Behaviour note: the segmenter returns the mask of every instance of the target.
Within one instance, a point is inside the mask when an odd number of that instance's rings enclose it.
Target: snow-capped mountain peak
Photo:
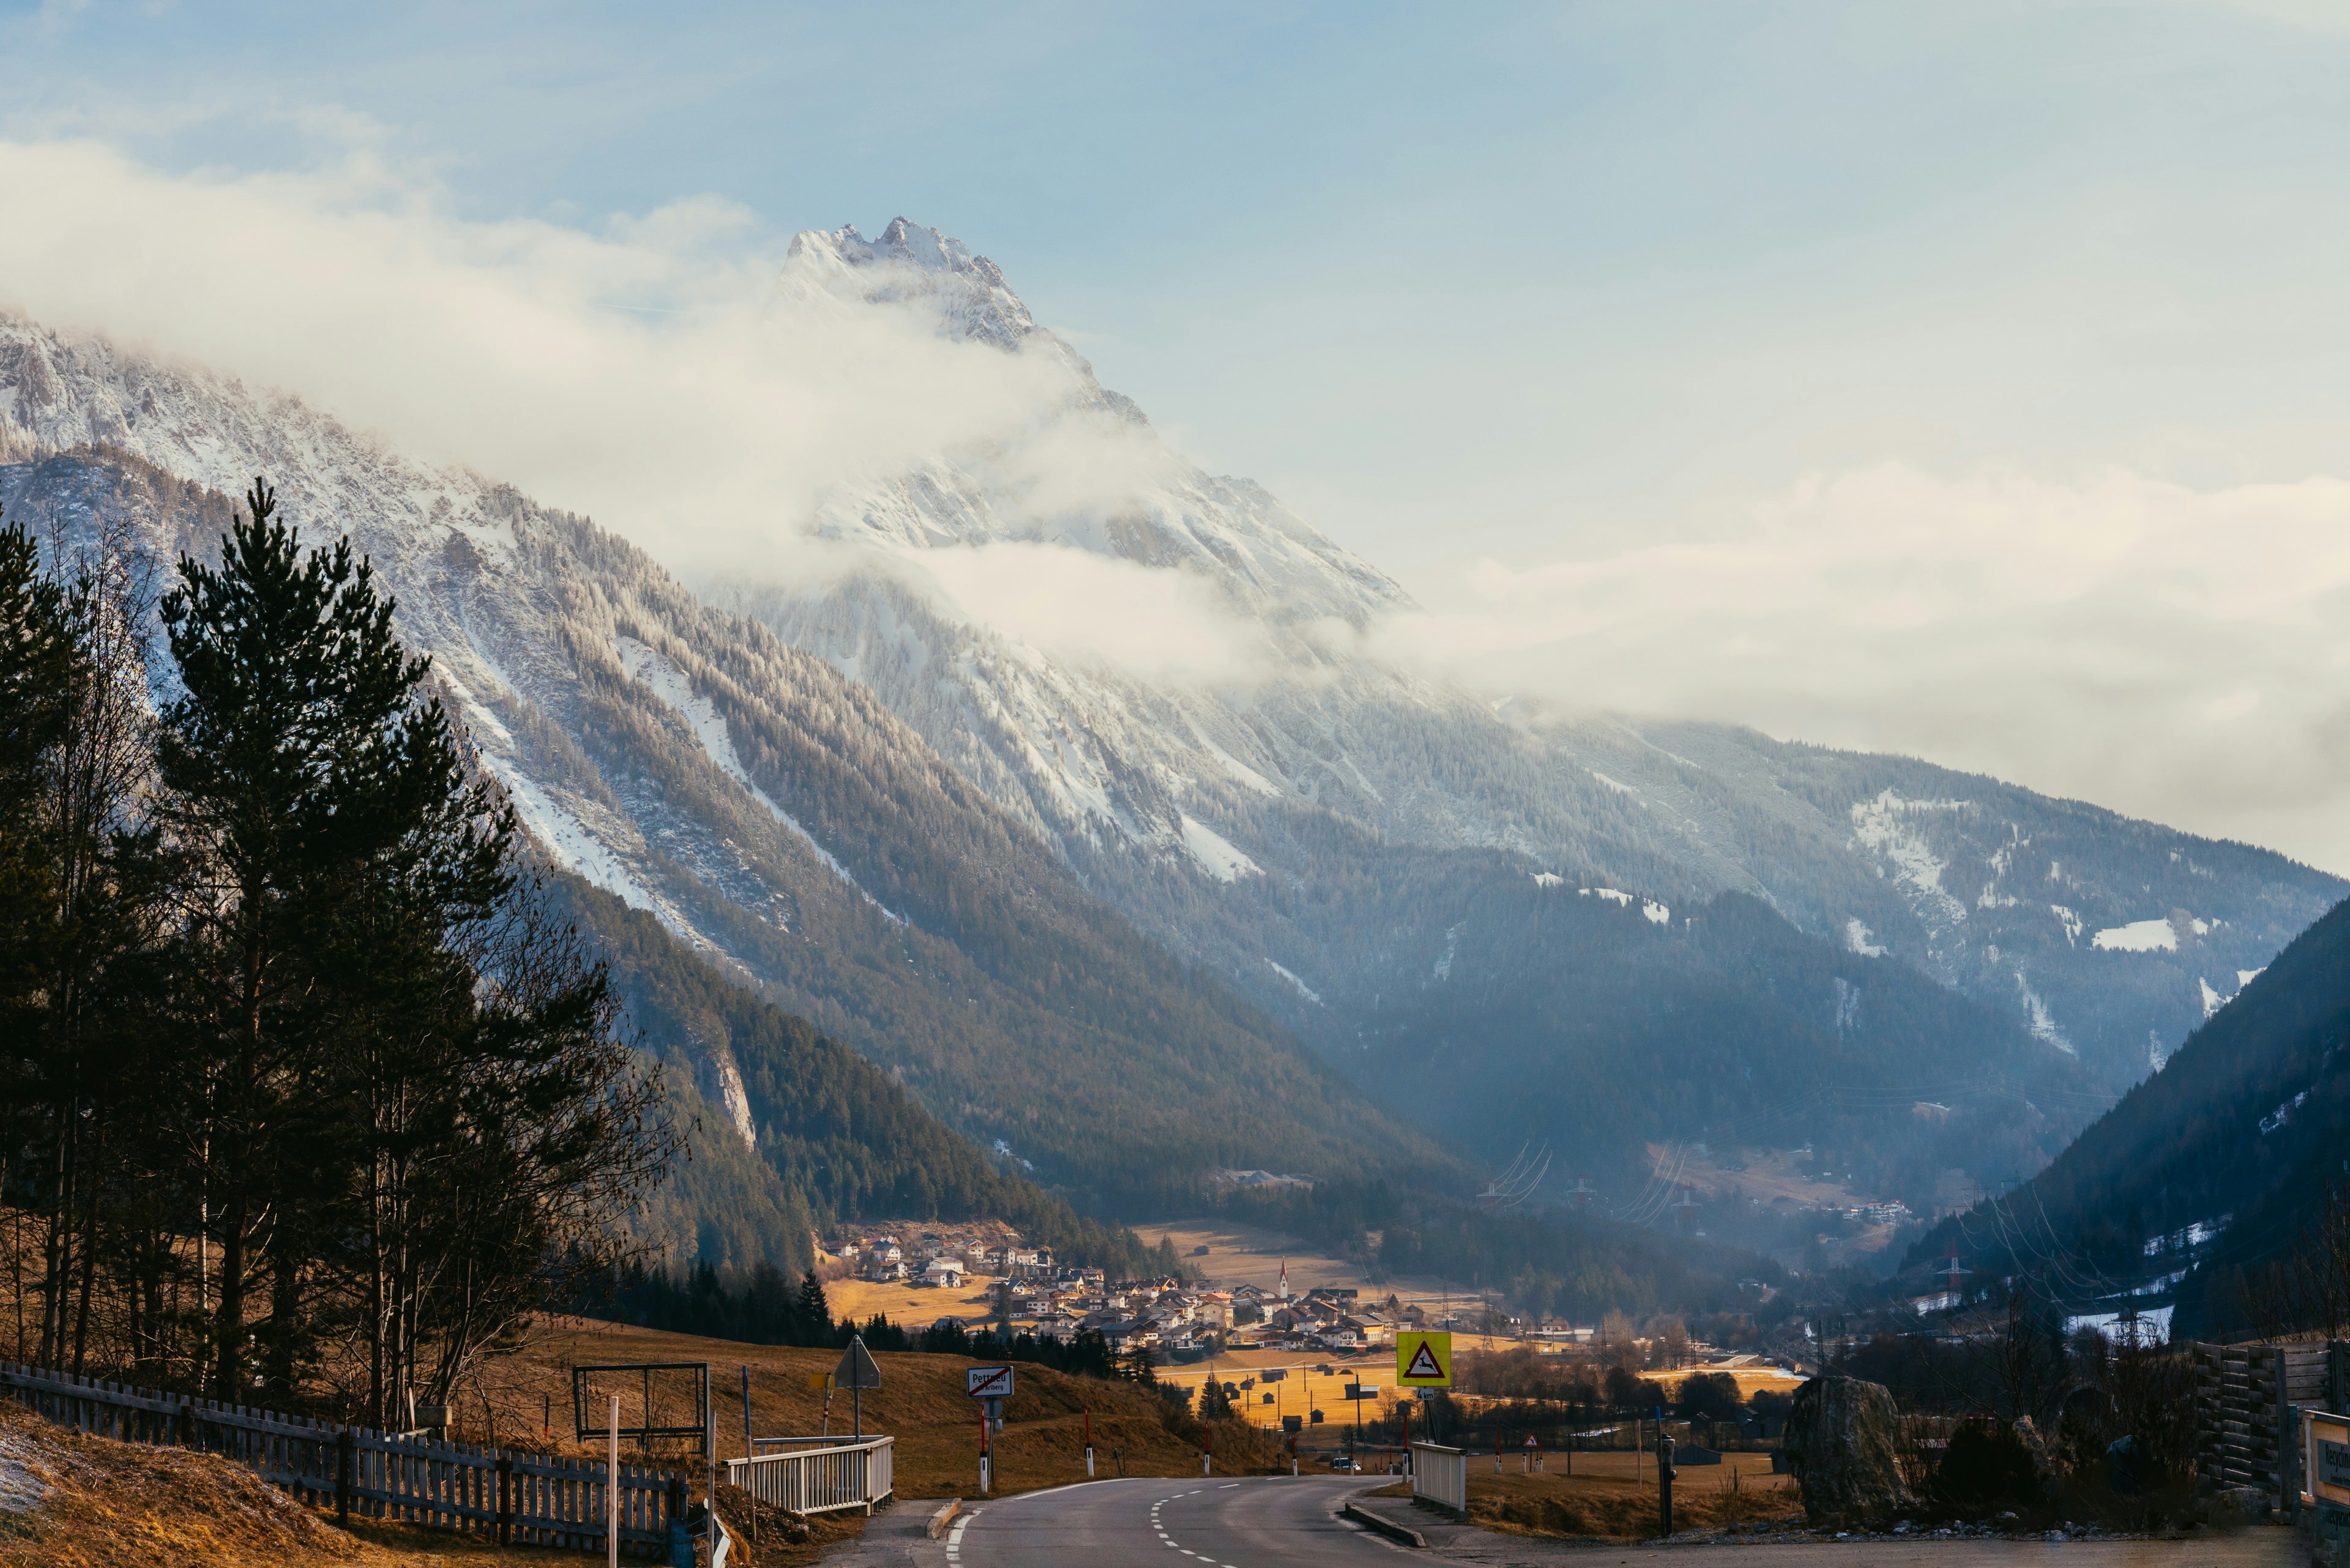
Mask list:
[[[868,241],[852,223],[833,231],[805,230],[794,238],[785,264],[787,274],[838,292],[846,291],[868,303],[909,303],[936,309],[942,331],[952,337],[986,342],[1014,352],[1039,331],[1032,314],[992,260],[974,254],[961,242],[901,217],[894,218],[878,239]]]

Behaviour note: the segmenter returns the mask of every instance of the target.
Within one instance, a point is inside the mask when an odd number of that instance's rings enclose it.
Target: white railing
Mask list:
[[[1461,1449],[1417,1441],[1411,1444],[1411,1468],[1414,1501],[1424,1501],[1451,1509],[1457,1515],[1466,1518],[1467,1457]]]
[[[778,1451],[725,1460],[727,1480],[770,1506],[803,1515],[858,1508],[868,1514],[893,1493],[893,1438],[884,1436],[847,1442],[835,1440],[828,1446],[808,1446],[810,1439],[761,1438],[755,1446],[787,1445]]]

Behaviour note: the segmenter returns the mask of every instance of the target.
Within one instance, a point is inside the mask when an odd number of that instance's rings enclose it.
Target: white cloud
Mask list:
[[[1536,561],[1466,561],[1421,587],[1430,611],[1381,628],[1377,651],[1492,690],[1539,693],[1563,707],[1739,721],[1783,736],[1923,755],[2197,829],[2265,841],[2337,869],[2350,869],[2350,828],[2338,825],[2350,786],[2350,482],[2328,477],[2202,491],[2114,471],[2064,482],[1995,471],[1956,479],[1892,464],[1803,481],[1777,496],[1722,509],[1671,537]]]
[[[899,562],[899,571],[934,588],[933,601],[966,620],[985,624],[1018,643],[1081,660],[1107,659],[1151,681],[1227,686],[1259,680],[1281,666],[1281,657],[1264,629],[1237,618],[1204,578],[1190,572],[1147,567],[1127,560],[1046,543],[1018,541],[929,551]]]
[[[843,569],[804,529],[848,491],[953,450],[1022,539],[925,551],[906,566],[944,606],[1036,648],[1110,658],[1161,678],[1232,681],[1261,667],[1265,646],[1189,577],[1053,545],[1091,542],[1170,478],[1166,448],[1116,419],[1068,416],[1076,374],[1062,358],[945,341],[916,310],[847,305],[818,288],[777,288],[780,250],[740,206],[700,197],[586,230],[547,222],[462,220],[432,182],[390,165],[356,133],[340,159],[302,173],[162,175],[96,141],[0,142],[0,299],[55,327],[81,327],[282,387],[423,455],[461,460],[633,537],[691,576],[776,581]],[[1411,584],[1429,611],[1378,628],[1374,652],[1496,692],[1537,693],[1565,706],[1742,721],[1783,736],[1918,753],[2204,831],[2243,836],[2350,870],[2350,480],[2195,489],[2116,469],[2067,479],[1994,468],[1960,475],[1892,463],[1818,476],[1641,538],[1586,532],[1546,554],[1438,563]]]
[[[686,569],[788,569],[787,555],[824,495],[858,476],[893,472],[941,450],[1002,446],[1031,431],[1076,387],[1066,363],[944,339],[914,310],[829,303],[820,292],[776,287],[782,257],[739,207],[700,197],[588,231],[537,221],[465,222],[448,212],[437,188],[360,151],[311,172],[165,177],[90,141],[0,142],[8,222],[0,227],[0,300],[52,327],[86,329],[284,389],[424,456],[466,462],[556,504],[588,512]]]

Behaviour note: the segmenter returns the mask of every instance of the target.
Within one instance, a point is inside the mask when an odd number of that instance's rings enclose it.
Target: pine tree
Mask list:
[[[826,1292],[815,1271],[811,1268],[802,1278],[797,1311],[799,1343],[816,1345],[827,1345],[833,1341],[835,1332]]]
[[[640,1072],[616,1032],[619,1007],[605,971],[535,884],[516,884],[514,812],[471,767],[441,705],[424,691],[427,661],[408,656],[392,632],[393,607],[345,541],[306,552],[258,479],[214,568],[185,556],[161,609],[182,690],[161,715],[161,816],[192,860],[179,968],[193,1185],[221,1246],[212,1384],[221,1397],[244,1397],[249,1345],[259,1345],[263,1380],[283,1397],[305,1377],[325,1327],[313,1298],[331,1289],[354,1308],[369,1358],[370,1418],[400,1423],[411,1402],[446,1403],[457,1376],[545,1301],[552,1264],[606,1270],[616,1258],[610,1220],[660,1177],[675,1147],[657,1076]]]
[[[64,591],[40,569],[36,543],[20,524],[0,527],[0,1026],[9,1041],[24,1039],[22,1010],[34,1005],[53,917],[54,884],[46,867],[41,829],[44,760],[64,733],[76,658]]]

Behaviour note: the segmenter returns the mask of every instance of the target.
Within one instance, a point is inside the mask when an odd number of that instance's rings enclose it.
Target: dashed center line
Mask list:
[[[1207,1554],[1180,1546],[1165,1529],[1160,1517],[1160,1511],[1166,1504],[1188,1497],[1199,1496],[1207,1489],[1200,1488],[1153,1502],[1149,1511],[1149,1523],[1163,1544],[1175,1549],[1210,1568],[1237,1568],[1234,1564],[1219,1562]],[[1232,1490],[1243,1484],[1239,1482],[1225,1483],[1216,1490]]]

